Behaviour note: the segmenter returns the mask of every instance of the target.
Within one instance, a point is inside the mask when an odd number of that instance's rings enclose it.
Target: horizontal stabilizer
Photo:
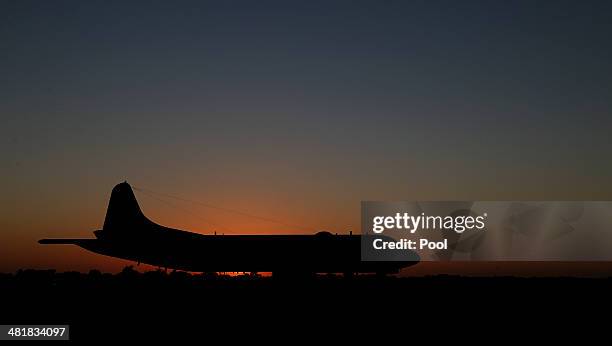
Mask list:
[[[74,245],[78,244],[84,240],[87,240],[85,239],[61,239],[57,238],[59,239],[42,239],[38,241],[41,244],[70,244]]]

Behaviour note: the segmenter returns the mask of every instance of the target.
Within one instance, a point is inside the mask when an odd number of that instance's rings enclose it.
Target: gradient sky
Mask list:
[[[125,264],[77,249],[42,248],[35,240],[45,237],[88,237],[101,226],[112,186],[126,179],[133,185],[264,216],[299,225],[336,232],[359,231],[360,200],[515,200],[612,200],[612,164],[610,160],[612,116],[612,1],[383,1],[142,1],[0,1],[0,147],[2,196],[0,200],[0,272],[29,266],[84,270],[94,267],[113,270]],[[193,205],[181,205],[188,213],[137,193],[142,208],[149,217],[165,225],[207,233],[221,225],[224,233],[305,233],[309,231],[254,220]]]

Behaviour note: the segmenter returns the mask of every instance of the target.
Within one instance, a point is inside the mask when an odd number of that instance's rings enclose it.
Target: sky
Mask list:
[[[360,230],[360,200],[611,200],[612,193],[609,131],[612,127],[612,3],[603,1],[218,1],[0,1],[0,185],[0,272],[26,267],[86,270],[95,267],[112,271],[126,264],[73,248],[62,250],[37,245],[36,240],[46,237],[89,237],[101,227],[112,186],[124,180],[135,186],[283,221],[301,228],[260,221],[193,204],[169,205],[136,191],[145,214],[161,224],[206,233],[307,233],[323,230],[341,233]]]

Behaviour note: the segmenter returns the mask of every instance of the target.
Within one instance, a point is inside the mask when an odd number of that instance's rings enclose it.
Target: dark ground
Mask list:
[[[289,342],[326,340],[334,335],[346,340],[374,335],[382,338],[391,335],[409,340],[428,329],[436,331],[431,336],[435,339],[449,333],[458,338],[471,338],[485,331],[497,331],[507,338],[523,331],[548,330],[547,324],[553,322],[555,334],[575,331],[577,324],[592,318],[607,321],[611,305],[612,279],[544,278],[523,278],[503,277],[471,278],[455,276],[441,276],[409,278],[362,276],[347,278],[340,276],[319,276],[308,278],[279,278],[248,276],[230,277],[210,275],[192,275],[180,272],[149,272],[142,274],[127,268],[121,273],[114,275],[94,271],[87,273],[24,270],[13,274],[0,274],[0,290],[3,298],[0,324],[71,324],[71,340],[89,341],[162,338],[207,340],[214,336],[223,339],[267,340],[274,338]]]

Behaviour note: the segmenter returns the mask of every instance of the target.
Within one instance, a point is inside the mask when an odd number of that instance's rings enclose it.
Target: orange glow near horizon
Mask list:
[[[71,190],[67,193],[51,198],[14,204],[9,217],[2,219],[0,263],[0,272],[12,272],[20,268],[52,268],[61,271],[87,271],[94,269],[116,273],[126,266],[136,264],[133,262],[99,255],[71,245],[42,246],[36,242],[43,238],[94,238],[93,231],[101,228],[103,223],[109,196],[108,192],[102,195],[88,196],[90,203],[83,203],[79,200],[82,195]],[[168,227],[204,234],[313,234],[320,230],[327,230],[339,233],[358,232],[355,215],[359,214],[359,204],[355,203],[350,213],[322,214],[319,209],[300,200],[296,200],[293,207],[285,200],[254,196],[237,195],[233,197],[225,190],[219,203],[222,208],[232,204],[232,210],[237,210],[268,219],[273,219],[282,223],[271,222],[230,212],[165,198],[161,199],[157,196],[152,197],[134,190],[140,206],[146,216],[155,222]],[[141,264],[137,270],[153,270],[157,268]],[[18,208],[27,204],[30,208]],[[194,201],[197,197],[187,196]],[[343,227],[348,224],[354,227]],[[317,223],[323,227],[316,227]]]
[[[36,242],[42,238],[93,238],[92,232],[102,227],[108,201],[108,192],[91,199],[89,203],[79,203],[80,194],[59,196],[57,200],[50,198],[29,202],[31,209],[18,209],[14,203],[10,216],[2,219],[3,231],[1,235],[0,272],[13,272],[20,268],[49,269],[86,272],[92,269],[115,273],[127,266],[132,266],[139,271],[157,270],[157,267],[142,264],[137,266],[135,262],[99,255],[71,245],[42,246]],[[223,207],[231,205],[232,209],[267,218],[273,218],[285,224],[303,225],[310,228],[303,229],[261,220],[225,211],[170,200],[170,204],[146,196],[135,191],[141,210],[152,220],[165,226],[206,234],[263,234],[312,234],[319,230],[326,230],[337,233],[359,232],[360,219],[359,201],[338,204],[336,200],[318,201],[312,197],[301,199],[270,198],[264,194],[246,196],[241,193],[232,194],[225,193],[218,204]],[[562,263],[463,262],[423,262],[402,271],[401,276],[416,276],[442,274],[479,275],[561,276],[565,275],[586,276],[612,276],[612,265],[606,262]],[[190,200],[198,200],[197,197],[187,196]]]

